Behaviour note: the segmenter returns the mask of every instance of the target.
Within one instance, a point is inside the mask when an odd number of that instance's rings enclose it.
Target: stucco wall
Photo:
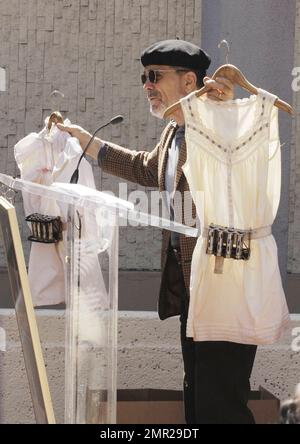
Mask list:
[[[42,128],[44,119],[53,109],[58,108],[71,120],[92,132],[101,124],[114,115],[122,113],[125,118],[124,124],[103,130],[102,138],[136,149],[153,149],[163,126],[159,121],[150,115],[140,81],[141,68],[140,59],[141,50],[157,40],[179,37],[200,44],[201,30],[201,0],[8,0],[0,0],[0,65],[7,68],[7,92],[0,92],[0,171],[12,175],[17,173],[13,152],[14,143],[32,131],[38,131]],[[140,269],[151,270],[160,268],[161,231],[148,228],[127,228],[121,231],[120,242],[120,267],[124,269]],[[114,191],[118,195],[118,179],[101,173],[98,167],[94,168],[98,189]],[[49,96],[53,90],[60,90],[65,96],[63,100],[54,100]],[[23,240],[28,233],[24,223],[22,223]],[[22,221],[22,208],[17,200],[18,212]],[[137,189],[137,185],[129,184],[128,192]],[[4,258],[0,258],[0,266],[5,265]],[[26,243],[26,256],[30,246]]]
[[[181,390],[182,386],[183,369],[179,335],[179,319],[175,317],[161,322],[155,312],[120,312],[118,326],[118,388],[153,388],[158,389]],[[0,423],[34,423],[34,417],[23,357],[21,350],[16,321],[13,310],[0,310],[0,323],[6,331],[6,351],[0,351]],[[282,400],[292,395],[296,385],[300,380],[299,351],[292,351],[293,340],[299,350],[300,341],[299,330],[299,315],[296,315],[281,341],[274,345],[259,347],[256,358],[251,381],[253,391],[261,385]],[[37,318],[52,399],[57,421],[63,422],[64,408],[64,317],[63,313],[55,311],[39,310]],[[297,337],[293,328],[298,328]]]

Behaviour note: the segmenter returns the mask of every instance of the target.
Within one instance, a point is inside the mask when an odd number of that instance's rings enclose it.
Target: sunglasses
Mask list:
[[[179,69],[161,70],[149,70],[148,73],[144,73],[141,75],[141,79],[143,86],[147,81],[147,80],[151,83],[156,83],[160,80],[161,76],[162,78],[161,73],[166,72],[174,72],[181,71],[188,72],[188,70],[187,69],[177,68]]]

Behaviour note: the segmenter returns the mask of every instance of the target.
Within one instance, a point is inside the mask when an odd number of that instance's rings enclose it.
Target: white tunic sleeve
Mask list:
[[[42,138],[36,133],[30,133],[16,144],[14,148],[14,153],[16,162],[20,171],[21,177],[22,179],[38,183],[43,183],[43,174],[42,170],[46,167],[46,160],[45,155],[44,144]]]

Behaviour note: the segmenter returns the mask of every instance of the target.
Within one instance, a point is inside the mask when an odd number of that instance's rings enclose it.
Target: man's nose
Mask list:
[[[147,79],[144,85],[143,84],[143,88],[147,91],[150,90],[154,90],[155,88],[155,87],[154,83],[150,82],[149,79]]]

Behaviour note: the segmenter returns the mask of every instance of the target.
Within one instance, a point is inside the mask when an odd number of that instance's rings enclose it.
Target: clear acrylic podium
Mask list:
[[[61,217],[63,224],[63,239],[60,243],[60,253],[65,280],[66,324],[65,347],[65,424],[91,423],[106,424],[116,423],[116,406],[117,334],[118,282],[118,250],[119,220],[129,220],[165,228],[192,236],[198,236],[198,230],[143,213],[135,211],[132,203],[117,198],[111,195],[78,185],[58,183],[48,187],[0,174],[0,183],[11,189],[22,192],[26,217],[26,206],[33,201],[38,213]]]

